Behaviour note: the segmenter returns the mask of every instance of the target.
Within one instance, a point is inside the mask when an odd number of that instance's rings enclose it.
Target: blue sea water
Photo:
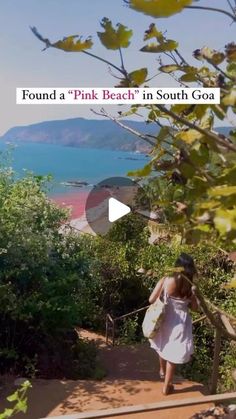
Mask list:
[[[78,188],[62,185],[63,182],[76,180],[81,181],[85,181],[92,185],[106,178],[116,176],[126,176],[128,171],[132,171],[143,167],[148,158],[143,154],[127,152],[92,149],[85,149],[55,145],[31,143],[18,143],[13,146],[8,159],[7,165],[12,166],[15,171],[22,177],[26,171],[31,171],[37,175],[52,175],[53,179],[50,189],[50,195],[55,194],[71,192],[79,189]],[[0,143],[0,151],[5,151],[9,149],[9,145],[5,143]]]

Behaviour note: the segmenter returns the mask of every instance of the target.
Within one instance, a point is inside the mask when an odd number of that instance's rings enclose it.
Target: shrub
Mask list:
[[[29,175],[22,179],[16,179],[6,171],[2,170],[0,174],[0,234],[1,238],[0,265],[0,372],[4,373],[8,371],[26,375],[45,375],[56,374],[56,368],[61,376],[66,376],[72,368],[68,366],[69,362],[73,363],[78,361],[78,337],[73,331],[75,326],[82,325],[85,311],[90,300],[88,316],[95,310],[88,294],[88,288],[85,284],[87,279],[87,267],[82,254],[78,237],[72,234],[62,235],[59,230],[62,223],[66,221],[68,215],[66,211],[59,208],[49,200],[44,192],[45,186],[45,179]],[[75,370],[78,375],[85,375],[84,365],[80,364]],[[68,361],[66,365],[63,363],[66,356]],[[80,366],[84,371],[79,372]]]

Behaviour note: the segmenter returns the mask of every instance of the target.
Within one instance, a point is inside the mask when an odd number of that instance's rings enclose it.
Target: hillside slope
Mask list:
[[[74,118],[74,119],[47,121],[26,126],[21,126],[12,128],[5,133],[0,139],[4,141],[15,142],[33,142],[49,144],[58,144],[66,146],[70,146],[88,148],[104,148],[112,150],[135,151],[140,151],[147,152],[149,148],[148,144],[141,140],[135,135],[122,128],[113,122],[108,120],[92,120],[81,118]],[[131,121],[124,121],[125,124],[134,129],[143,133],[158,134],[158,127],[141,122]]]

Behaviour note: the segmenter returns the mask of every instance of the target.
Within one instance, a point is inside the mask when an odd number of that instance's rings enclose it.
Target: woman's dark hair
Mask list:
[[[182,252],[178,258],[175,263],[175,267],[182,268],[181,272],[176,272],[175,275],[175,280],[177,288],[177,292],[182,298],[186,297],[190,297],[192,292],[191,290],[194,276],[198,273],[197,272],[194,261],[192,257],[186,253]]]

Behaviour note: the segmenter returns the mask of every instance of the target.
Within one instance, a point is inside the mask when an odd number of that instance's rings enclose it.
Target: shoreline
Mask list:
[[[107,217],[106,205],[104,205],[104,200],[107,199],[107,193],[102,191],[93,194],[93,199],[90,199],[90,204],[86,209],[86,204],[89,192],[81,191],[77,193],[75,191],[65,195],[58,195],[50,198],[54,203],[63,208],[67,208],[71,209],[71,214],[69,218],[69,225],[79,232],[94,235],[96,235],[89,225],[88,218],[91,217],[91,221],[95,220],[100,223],[104,223]],[[91,213],[88,211],[91,210]]]
[[[106,200],[110,197],[114,196],[112,190],[109,191],[105,189],[97,192],[93,192],[92,196],[89,197],[90,191],[86,191],[72,192],[65,195],[59,194],[49,198],[49,199],[60,207],[72,209],[69,218],[69,224],[77,230],[83,233],[88,233],[93,235],[97,235],[90,226],[91,222],[94,228],[97,226],[98,231],[102,228],[106,233],[109,225],[107,221],[108,215],[108,209]],[[136,192],[136,187],[124,187],[115,191],[115,198],[131,206]]]

